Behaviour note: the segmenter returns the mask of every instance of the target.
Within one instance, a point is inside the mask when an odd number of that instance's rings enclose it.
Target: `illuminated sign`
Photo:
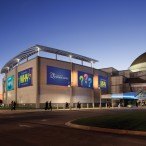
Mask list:
[[[108,77],[98,76],[98,79],[99,83],[98,83],[100,88],[102,89],[100,90],[108,90]]]
[[[59,68],[57,67],[47,66],[47,84],[57,85],[64,86],[69,86],[71,83],[71,71],[66,69]]]
[[[24,70],[20,72],[18,72],[18,88],[20,88],[30,86],[32,85],[32,68],[30,68],[25,70]]]
[[[93,76],[94,75],[83,72],[79,71],[78,74],[78,85],[79,87],[88,88],[93,88]]]
[[[6,81],[6,90],[9,91],[14,90],[14,75],[9,77],[8,77]]]

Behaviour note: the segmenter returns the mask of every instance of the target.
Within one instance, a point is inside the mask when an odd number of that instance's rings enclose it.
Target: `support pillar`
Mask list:
[[[102,107],[101,102],[101,90],[99,86],[99,100],[100,98],[99,108],[101,108]]]
[[[5,103],[8,107],[8,100],[7,102],[8,98],[8,93],[6,85],[7,87],[7,82],[6,84],[7,80],[7,72],[5,75],[5,81],[6,79],[5,86]]]
[[[56,61],[58,59],[58,55],[56,53]]]
[[[111,99],[112,105],[112,109],[113,107],[113,99]]]
[[[70,111],[73,106],[73,87],[72,83],[73,75],[73,63],[71,61],[71,77],[70,90]]]
[[[82,59],[81,64],[83,67],[83,61]]]
[[[37,77],[36,82],[36,92],[35,90],[36,94],[36,108],[40,108],[40,89],[39,85],[40,81],[40,60],[39,55],[36,59],[36,79]]]
[[[18,82],[18,66],[16,66],[15,69],[15,88],[14,86],[15,94],[15,100],[17,104],[18,101],[17,97],[18,93],[17,95]]]

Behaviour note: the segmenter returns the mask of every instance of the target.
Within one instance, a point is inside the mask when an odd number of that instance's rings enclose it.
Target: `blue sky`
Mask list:
[[[123,70],[128,69],[133,60],[141,54],[145,52],[146,44],[145,37],[146,39],[146,1],[144,0],[0,0],[0,52],[1,50],[0,59],[0,68],[2,68],[5,63],[20,52],[35,44],[40,44],[65,50],[69,51],[93,58],[97,59],[100,61],[96,64],[96,68],[114,67],[119,70]],[[0,76],[1,81],[2,76]]]

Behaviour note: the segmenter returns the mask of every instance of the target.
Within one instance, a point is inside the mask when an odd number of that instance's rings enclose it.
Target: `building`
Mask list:
[[[134,83],[132,84],[132,88],[134,91],[145,90],[146,90],[146,53],[143,53],[143,54],[136,58],[133,62],[129,68],[132,73],[131,74],[131,80],[130,82]]]
[[[82,106],[90,106],[94,107],[95,106],[99,106],[101,94],[110,94],[110,74],[104,71],[105,70],[100,70],[93,68],[93,64],[97,62],[97,60],[87,57],[73,53],[57,49],[39,45],[36,45],[22,52],[5,64],[1,71],[5,76],[3,80],[3,100],[6,105],[10,104],[12,100],[17,102],[18,106],[27,106],[39,108],[44,107],[44,103],[47,101],[51,101],[55,107],[63,107],[66,102],[70,103],[71,107],[75,107],[77,102],[82,103]],[[40,52],[50,53],[54,54],[54,59],[51,58],[41,57]],[[59,60],[58,55],[64,56],[69,58],[70,62]],[[73,63],[73,59],[81,60],[81,64]],[[84,65],[84,62],[90,63],[91,67]]]
[[[128,102],[136,102],[137,100],[141,102],[146,102],[146,53],[144,53],[138,57],[133,61],[128,70],[119,71],[111,67],[102,69],[103,71],[108,72],[111,76],[110,80],[111,90],[111,95],[109,98],[114,101],[115,104],[121,102],[123,102],[125,107],[126,105],[130,103]]]
[[[129,68],[129,70],[125,70],[119,71],[112,67],[99,69],[95,69],[93,66],[97,61],[97,60],[87,57],[70,52],[65,51],[40,45],[35,45],[22,52],[13,58],[5,64],[1,71],[5,76],[3,80],[3,100],[6,105],[10,104],[12,100],[16,101],[19,106],[27,106],[39,108],[44,107],[44,103],[47,101],[52,101],[53,105],[58,108],[62,108],[66,102],[70,103],[71,107],[75,107],[78,102],[82,103],[82,107],[94,107],[101,106],[101,104],[105,106],[107,102],[111,102],[112,106],[116,106],[121,103],[125,106],[132,102],[136,102],[138,100],[142,101],[140,102],[146,101],[146,52],[135,59]],[[54,55],[53,58],[47,58],[41,56],[40,52],[50,53]],[[64,61],[57,56],[62,56],[68,58],[69,61]],[[74,63],[74,59],[79,61],[82,63]],[[84,66],[86,62],[88,65]]]
[[[0,92],[0,100],[2,100],[2,94]]]

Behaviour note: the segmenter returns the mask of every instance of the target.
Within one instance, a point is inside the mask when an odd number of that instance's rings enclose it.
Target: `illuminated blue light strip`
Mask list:
[[[136,97],[136,92],[130,92],[126,93],[118,94],[113,94],[112,93],[111,98],[116,99],[138,99],[137,95]]]

